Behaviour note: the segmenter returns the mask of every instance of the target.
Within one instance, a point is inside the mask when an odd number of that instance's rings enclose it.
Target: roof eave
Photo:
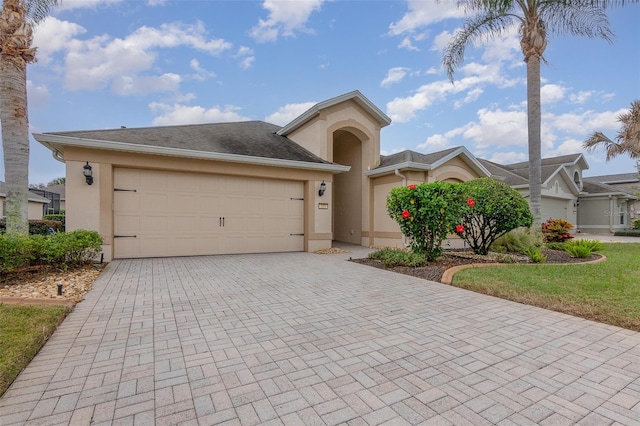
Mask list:
[[[397,170],[408,170],[429,171],[433,169],[433,166],[430,164],[419,163],[413,162],[404,162],[366,171],[363,175],[370,177],[374,177],[387,174],[393,172]]]
[[[247,164],[324,171],[340,173],[349,171],[351,167],[333,163],[318,163],[262,157],[248,156],[233,154],[199,151],[157,146],[133,144],[114,141],[107,141],[84,138],[76,138],[51,134],[32,134],[36,140],[54,152],[54,158],[56,155],[64,156],[60,146],[71,146],[89,148],[112,150],[116,151],[171,156]]]

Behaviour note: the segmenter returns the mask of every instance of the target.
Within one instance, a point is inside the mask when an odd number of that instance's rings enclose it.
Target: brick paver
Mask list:
[[[387,424],[585,424],[640,424],[640,334],[626,330],[344,261],[348,255],[322,255],[294,253],[114,261],[107,267],[83,302],[79,303],[34,360],[0,400],[0,425],[29,424],[71,424],[75,425],[146,424],[328,424],[370,425]]]

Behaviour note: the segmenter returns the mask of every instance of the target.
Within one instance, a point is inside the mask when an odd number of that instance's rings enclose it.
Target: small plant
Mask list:
[[[562,219],[549,219],[544,223],[542,225],[542,232],[544,236],[546,242],[562,242],[573,238],[569,231],[575,226],[566,220]]]
[[[414,253],[414,252],[406,250],[393,248],[384,248],[371,253],[370,253],[368,257],[379,261],[386,267],[404,266],[409,267],[418,267],[426,265],[427,261],[424,255]]]
[[[529,257],[532,263],[545,263],[547,260],[547,256],[543,254],[541,248],[531,247],[526,253]]]
[[[596,240],[591,240],[582,239],[578,240],[569,241],[565,243],[565,249],[572,257],[585,258],[589,257],[593,252],[597,252],[602,250],[604,246],[601,242]]]
[[[527,254],[530,249],[538,247],[541,247],[542,243],[540,236],[533,233],[528,229],[519,228],[511,231],[500,237],[491,246],[489,250],[500,253],[514,253]]]
[[[501,263],[510,264],[517,263],[517,257],[512,254],[506,253],[504,254],[499,254],[496,258],[496,262]]]
[[[633,223],[633,229],[636,230],[640,230],[640,219],[636,220],[634,220]]]
[[[564,251],[565,249],[565,242],[547,242],[545,245],[548,249],[553,250],[559,250]]]

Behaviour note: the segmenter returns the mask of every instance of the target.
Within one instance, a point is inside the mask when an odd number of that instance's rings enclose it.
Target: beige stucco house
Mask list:
[[[50,200],[35,193],[29,190],[28,195],[28,220],[41,220],[43,216],[43,212],[44,210],[43,206],[48,204]],[[5,205],[6,194],[4,182],[0,182],[0,217],[5,217],[6,208]]]
[[[392,187],[414,183],[439,181],[458,182],[489,176],[504,180],[526,193],[527,188],[522,165],[502,166],[475,158],[464,146],[429,154],[406,151],[388,156],[380,156],[380,131],[392,121],[357,90],[319,103],[283,127],[260,121],[34,134],[35,139],[50,149],[56,158],[66,163],[66,230],[81,229],[97,230],[103,236],[105,259],[283,251],[313,251],[331,247],[333,240],[366,246],[398,246],[403,243],[399,227],[386,214],[386,198]],[[581,155],[554,168],[549,174],[543,196],[544,209],[549,215],[564,214],[573,220],[576,216],[572,208],[581,190],[581,170],[587,167]]]

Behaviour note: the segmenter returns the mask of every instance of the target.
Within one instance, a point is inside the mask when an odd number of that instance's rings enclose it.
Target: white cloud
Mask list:
[[[398,21],[389,25],[389,33],[392,35],[400,35],[413,32],[418,29],[450,18],[459,18],[464,17],[464,13],[462,9],[458,8],[454,0],[431,1],[417,0],[410,0],[407,2],[408,8],[407,13]]]
[[[100,6],[107,6],[119,3],[124,0],[64,0],[59,2],[58,3],[57,10],[63,11],[65,10],[82,9],[97,8]]]
[[[27,86],[28,102],[29,106],[39,106],[45,103],[45,102],[49,97],[49,92],[47,87],[43,85],[35,85],[31,80],[27,80]]]
[[[207,69],[202,68],[198,60],[194,58],[190,62],[190,68],[194,70],[195,74],[191,75],[190,77],[195,80],[204,81],[208,79],[208,78],[212,78],[216,76],[214,72],[206,70]]]
[[[246,69],[250,68],[255,60],[254,51],[246,46],[241,46],[234,57],[240,59],[240,64],[241,68]]]
[[[238,113],[240,107],[230,106],[205,108],[200,106],[192,106],[176,104],[171,105],[160,103],[151,103],[149,106],[153,113],[159,114],[153,121],[153,126],[189,124],[214,123],[219,122],[233,122],[250,120],[250,118],[245,117]]]
[[[38,48],[37,53],[38,64],[46,65],[51,62],[53,53],[65,50],[74,37],[85,33],[86,29],[79,25],[68,21],[62,21],[52,16],[48,16],[35,27],[33,41],[33,45]]]
[[[497,65],[491,66],[476,65],[472,63],[464,67],[463,71],[467,76],[459,80],[452,84],[447,80],[440,80],[422,86],[412,95],[404,98],[398,97],[387,103],[387,113],[395,122],[406,122],[415,117],[416,112],[427,108],[437,101],[443,101],[449,96],[454,94],[471,91],[471,95],[466,95],[470,102],[474,95],[480,95],[477,91],[480,86],[487,84],[503,85],[508,81],[505,77],[501,76]]]
[[[494,152],[488,160],[498,164],[503,164],[501,165],[517,163],[527,161],[528,158],[526,154],[519,152],[509,151],[511,152]]]
[[[389,70],[386,76],[380,84],[383,87],[387,87],[395,83],[399,82],[406,76],[409,69],[404,67],[395,67],[390,69]]]
[[[288,37],[294,36],[296,32],[300,32],[311,33],[312,31],[305,26],[312,13],[321,9],[324,0],[305,0],[291,1],[265,0],[262,5],[264,9],[268,10],[269,15],[266,20],[260,19],[257,25],[251,29],[250,34],[257,42],[269,42],[277,40],[279,36]]]
[[[264,121],[282,126],[283,126],[289,123],[312,107],[318,103],[316,102],[306,102],[304,103],[288,104],[283,107],[279,108],[278,111],[266,117]]]
[[[569,96],[569,100],[573,103],[579,104],[583,104],[588,100],[594,95],[594,91],[580,91],[576,94],[572,94]]]
[[[157,28],[143,26],[124,38],[112,38],[107,35],[97,36],[87,40],[82,40],[72,37],[85,31],[80,27],[52,18],[39,36],[52,38],[55,42],[47,44],[49,50],[45,52],[45,58],[58,50],[66,51],[64,70],[65,88],[72,90],[92,90],[109,88],[116,94],[123,95],[152,93],[154,91],[164,92],[178,89],[182,78],[174,73],[159,73],[156,63],[158,49],[185,47],[206,52],[211,55],[218,55],[232,47],[231,43],[227,42],[222,39],[208,38],[203,24],[199,22],[194,25],[187,25],[179,23],[164,24]],[[213,75],[207,72],[199,74],[201,78]],[[56,33],[56,29],[61,29],[60,34]]]
[[[146,95],[151,93],[166,92],[174,92],[178,90],[182,79],[178,74],[168,73],[158,76],[120,76],[114,79],[111,88],[114,93],[121,96],[132,95]]]
[[[461,100],[454,102],[454,109],[458,109],[465,105],[473,102],[477,100],[484,91],[482,88],[474,88],[469,91],[463,100]]]
[[[415,46],[414,46],[412,42],[412,37],[408,36],[402,39],[402,40],[398,45],[399,48],[401,48],[413,51],[419,51],[419,49]]]
[[[547,84],[542,86],[540,90],[541,100],[542,105],[549,104],[557,102],[565,97],[566,88],[560,85],[556,84]]]
[[[458,136],[464,133],[465,127],[463,126],[449,131],[444,134],[436,134],[431,136],[427,138],[425,142],[417,146],[418,149],[423,150],[428,152],[439,151],[444,149],[452,145],[452,140]]]
[[[444,31],[434,37],[433,42],[431,49],[437,51],[442,52],[446,48],[454,34],[447,31]]]

